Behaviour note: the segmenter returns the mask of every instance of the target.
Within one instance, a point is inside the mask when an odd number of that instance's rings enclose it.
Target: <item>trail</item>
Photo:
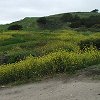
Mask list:
[[[55,78],[45,80],[38,83],[33,83],[24,85],[16,86],[9,88],[0,89],[0,100],[100,100],[100,81],[95,81],[82,78],[82,80],[80,76],[75,78],[67,79],[66,78],[61,76],[60,78],[55,77]]]

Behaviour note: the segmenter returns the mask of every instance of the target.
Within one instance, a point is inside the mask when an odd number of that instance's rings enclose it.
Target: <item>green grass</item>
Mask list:
[[[30,79],[34,80],[38,78],[40,78],[46,75],[52,75],[58,73],[65,73],[69,72],[73,73],[76,69],[77,70],[93,65],[98,64],[100,64],[100,50],[96,49],[95,45],[90,45],[89,48],[84,47],[84,50],[80,50],[82,45],[80,45],[81,41],[86,42],[86,41],[90,41],[90,42],[94,41],[94,43],[98,42],[99,45],[100,43],[99,44],[100,36],[100,32],[96,32],[90,31],[86,28],[85,31],[75,31],[71,29],[67,28],[67,24],[64,24],[66,28],[62,29],[50,30],[42,30],[38,28],[36,21],[39,18],[35,17],[29,18],[28,17],[19,21],[4,25],[0,25],[0,84],[7,84],[11,82],[17,82],[15,81],[23,82],[26,80],[30,80]],[[73,16],[76,15],[80,16],[81,18],[85,18],[90,16],[93,15],[100,15],[100,13],[80,12],[72,12]],[[7,29],[9,25],[13,25],[14,24],[19,24],[23,26],[23,30],[21,31],[8,31]],[[61,14],[56,14],[58,15],[47,16],[48,19],[53,20],[59,21],[59,18],[63,15]]]
[[[34,80],[38,77],[42,77],[46,75],[50,75],[56,73],[60,73],[64,72],[65,73],[69,72],[73,72],[76,70],[78,70],[92,65],[99,64],[100,64],[100,51],[92,48],[92,46],[84,51],[81,51],[80,48],[79,43],[82,41],[89,39],[90,40],[95,39],[100,39],[100,32],[79,32],[71,30],[60,30],[52,31],[46,30],[44,31],[9,31],[0,33],[0,58],[2,54],[4,57],[7,56],[7,62],[3,64],[1,62],[0,69],[0,84],[6,84],[11,82],[28,80],[32,79]]]
[[[42,76],[52,74],[54,73],[65,72],[65,73],[69,71],[74,72],[76,70],[78,70],[86,67],[89,66],[93,65],[98,64],[100,63],[100,52],[95,50],[91,50],[83,53],[78,53],[62,51],[57,52],[49,54],[45,56],[41,57],[35,57],[35,58],[31,56],[27,57],[26,60],[20,61],[21,62],[6,65],[2,65],[0,69],[0,84],[8,83],[11,82],[21,80],[26,80],[31,78],[40,77],[44,77]]]

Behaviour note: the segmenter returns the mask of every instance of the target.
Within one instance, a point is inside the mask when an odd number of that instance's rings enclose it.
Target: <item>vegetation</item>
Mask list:
[[[60,73],[65,72],[65,73],[69,72],[73,72],[82,68],[84,68],[91,65],[98,64],[100,63],[100,53],[99,49],[96,49],[95,45],[89,44],[93,46],[91,46],[88,48],[84,50],[85,49],[82,50],[81,46],[83,45],[81,41],[91,40],[91,37],[99,46],[100,42],[100,33],[93,33],[78,32],[70,30],[62,30],[54,31],[52,32],[48,30],[48,31],[33,32],[29,31],[30,32],[24,31],[8,31],[0,34],[0,36],[3,36],[4,35],[5,37],[1,37],[5,39],[1,39],[0,41],[1,41],[0,47],[1,45],[0,52],[1,56],[0,57],[1,66],[0,67],[0,84],[4,84],[20,80],[35,79],[38,77],[43,77],[44,75],[48,75],[56,73]],[[8,35],[9,37],[10,38],[4,38],[7,37]]]
[[[69,13],[66,13],[62,15],[61,20],[61,21],[65,23],[68,22],[72,22],[73,20],[73,15]]]
[[[69,27],[71,23],[69,22],[64,21],[64,19],[66,20],[71,20],[71,21],[73,25],[73,22],[77,23],[81,22],[84,22],[84,19],[85,19],[87,23],[87,21],[90,16],[98,16],[100,19],[99,15],[100,17],[100,13],[90,12],[74,12],[70,13],[58,14],[50,16],[46,16],[45,18],[47,22],[46,26],[45,24],[46,27],[44,29],[47,29],[52,30],[57,29],[61,28],[59,29],[64,29]],[[40,27],[40,24],[38,24],[38,20],[42,18],[36,17],[27,17],[19,21],[14,22],[10,24],[2,25],[0,25],[0,32],[7,31],[9,26],[15,25],[18,24],[16,25],[20,25],[22,26],[24,31],[37,31],[41,29],[43,29],[43,28]],[[90,31],[98,31],[100,29],[96,28],[98,29],[91,27],[91,30],[87,27],[84,29],[88,30],[87,29]],[[69,19],[67,19],[68,17],[65,16],[72,16],[71,17],[71,18],[69,17]],[[81,27],[83,27],[83,24],[81,23]],[[79,20],[82,19],[83,21]],[[75,26],[74,28],[76,28]],[[78,28],[80,28],[79,26]]]
[[[37,19],[37,22],[40,28],[45,28],[47,25],[47,19],[44,17],[40,17],[42,18]]]
[[[26,58],[26,60],[18,62],[19,63],[5,65],[1,66],[3,68],[0,68],[0,83],[3,84],[1,83],[6,83],[19,80],[24,80],[37,77],[44,77],[42,76],[52,74],[54,73],[63,72],[74,71],[74,70],[83,68],[87,66],[93,65],[94,64],[98,64],[100,60],[100,52],[96,51],[90,51],[80,54],[82,53],[77,54],[79,53],[75,53],[69,52],[71,53],[64,51],[60,51],[58,52],[52,53],[48,55],[41,57],[36,57],[36,58],[29,56],[31,57]]]
[[[39,18],[37,21],[38,25],[43,28],[52,29],[52,28],[57,29],[58,28],[62,29],[64,27],[65,29],[65,26],[73,28],[78,28],[82,27],[91,28],[98,29],[100,25],[100,15],[92,15],[86,18],[82,18],[77,15],[78,14],[74,15],[70,13],[66,13],[62,14],[63,15],[59,18],[59,22],[57,17],[54,21],[52,18],[52,20],[46,17]],[[94,11],[97,9],[93,10]]]
[[[52,75],[56,73],[67,73],[71,72],[72,73],[83,68],[85,68],[92,65],[99,64],[100,64],[100,32],[89,31],[88,29],[90,28],[99,29],[99,17],[100,15],[96,15],[100,13],[97,13],[93,14],[97,16],[92,16],[90,15],[94,13],[92,12],[88,13],[78,13],[64,14],[46,17],[38,18],[31,18],[29,19],[27,18],[18,22],[15,22],[11,24],[7,25],[1,27],[2,29],[16,25],[21,25],[23,28],[23,30],[5,30],[1,32],[0,33],[0,84],[6,84],[11,82],[27,80],[31,79],[34,80],[39,77],[41,78],[42,77],[46,75]],[[66,19],[65,15],[70,16],[72,16],[70,20],[67,19],[66,21],[63,20]],[[79,28],[87,29],[84,31],[76,31],[73,29],[81,29]],[[92,22],[92,19],[96,19],[94,20]]]
[[[97,9],[95,9],[90,12],[93,12],[98,13],[99,10]]]
[[[8,27],[8,30],[22,30],[23,27],[21,25],[17,25],[16,23],[16,25],[12,25]]]

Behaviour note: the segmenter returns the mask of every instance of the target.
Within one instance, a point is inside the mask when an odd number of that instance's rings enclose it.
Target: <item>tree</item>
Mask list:
[[[83,25],[84,25],[89,28],[95,25],[96,24],[100,24],[100,15],[96,16],[91,16],[88,18],[87,18],[82,21]]]
[[[37,20],[37,24],[38,24],[40,28],[42,28],[46,27],[47,23],[47,21],[46,17],[42,17],[38,19]]]
[[[97,9],[95,9],[90,12],[98,13],[99,10]]]
[[[82,25],[81,21],[75,21],[77,22],[72,22],[70,25],[71,28],[78,28],[82,26]]]
[[[79,21],[81,20],[79,16],[77,15],[76,14],[73,18],[73,20],[74,22]]]
[[[22,25],[14,24],[16,25],[12,25],[8,27],[8,30],[22,30],[23,26],[22,28]]]
[[[61,20],[61,21],[66,23],[67,22],[72,22],[73,18],[73,15],[69,13],[66,13],[62,15]]]
[[[96,24],[91,27],[93,28],[100,29],[100,24]]]

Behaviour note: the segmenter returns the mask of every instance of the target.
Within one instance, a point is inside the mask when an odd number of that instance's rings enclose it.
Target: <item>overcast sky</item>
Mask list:
[[[82,11],[90,11],[97,8],[98,9],[100,10],[99,7],[100,9],[100,0],[0,0],[0,24],[8,23],[19,20],[19,19],[23,19],[24,17],[28,17],[45,16],[55,14],[67,12]]]

